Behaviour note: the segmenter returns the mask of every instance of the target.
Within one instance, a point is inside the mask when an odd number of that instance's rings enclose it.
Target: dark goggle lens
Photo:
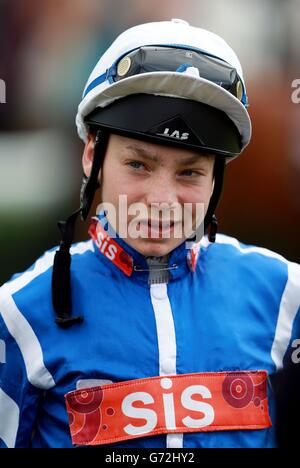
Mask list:
[[[201,77],[210,81],[220,86],[228,91],[238,99],[243,102],[244,92],[243,84],[235,68],[223,61],[213,57],[192,50],[164,47],[149,47],[151,46],[138,49],[128,54],[119,61],[116,66],[116,72],[113,77],[116,82],[128,77],[144,73],[164,71],[183,72],[189,67],[193,67],[197,68]]]

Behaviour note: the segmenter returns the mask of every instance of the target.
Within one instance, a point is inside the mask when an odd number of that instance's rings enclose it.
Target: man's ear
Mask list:
[[[85,146],[84,153],[83,151],[82,163],[84,174],[88,177],[90,176],[93,163],[94,155],[94,146],[95,136],[90,134],[88,136],[88,140]]]

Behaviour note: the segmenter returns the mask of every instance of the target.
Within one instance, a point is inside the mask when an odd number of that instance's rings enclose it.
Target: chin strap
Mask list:
[[[67,328],[77,323],[81,323],[83,320],[83,316],[71,317],[72,302],[71,299],[71,274],[70,276],[71,258],[70,249],[72,244],[76,221],[81,212],[81,208],[68,218],[66,222],[59,222],[58,226],[62,235],[62,239],[59,250],[56,252],[54,260],[52,278],[52,301],[56,316],[56,322],[60,327]]]
[[[79,214],[84,221],[86,219],[91,208],[96,191],[99,186],[98,178],[103,162],[107,147],[109,136],[107,132],[100,130],[96,133],[93,164],[90,177],[84,177],[80,200],[80,209],[75,212],[64,222],[59,222],[58,224],[62,237],[59,250],[55,253],[52,276],[52,300],[53,306],[56,316],[55,322],[62,328],[68,328],[83,321],[83,316],[72,317],[71,280],[71,258],[70,249],[74,239],[74,234],[76,222]]]
[[[214,214],[212,217],[211,224],[210,224],[208,236],[210,244],[211,243],[215,243],[216,239],[216,237],[218,230],[218,221],[216,216]]]
[[[208,234],[209,242],[215,243],[218,230],[218,221],[215,212],[221,196],[223,190],[225,169],[226,167],[226,162],[225,158],[216,156],[216,159],[214,171],[214,175],[215,185],[214,190],[205,219],[204,224],[205,231],[208,230]]]

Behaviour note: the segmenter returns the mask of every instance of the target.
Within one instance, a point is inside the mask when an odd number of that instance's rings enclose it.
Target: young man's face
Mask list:
[[[169,253],[187,239],[203,220],[207,210],[214,186],[213,173],[215,156],[202,155],[196,151],[146,142],[111,134],[101,175],[101,202],[113,204],[116,216],[111,215],[108,211],[108,220],[112,226],[124,239],[126,243],[145,256],[163,256]],[[83,157],[83,166],[86,176],[90,174],[93,157],[93,137],[87,143]],[[120,196],[122,196],[122,202],[120,206]]]

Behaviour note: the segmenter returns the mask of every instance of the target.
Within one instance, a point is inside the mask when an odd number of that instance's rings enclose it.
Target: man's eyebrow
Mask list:
[[[127,149],[134,152],[140,156],[144,158],[155,162],[159,162],[160,160],[156,154],[151,152],[150,151],[138,146],[127,145],[126,148]]]
[[[208,155],[194,154],[196,155],[191,156],[187,158],[181,158],[176,161],[178,165],[190,165],[201,162],[204,159],[208,158]]]
[[[154,153],[140,146],[128,145],[127,144],[126,149],[132,151],[140,156],[153,162],[160,162],[160,158]],[[176,163],[181,166],[191,165],[197,163],[198,163],[204,159],[211,157],[211,155],[205,154],[198,154],[196,153],[186,158],[182,157],[180,158],[176,158]]]

